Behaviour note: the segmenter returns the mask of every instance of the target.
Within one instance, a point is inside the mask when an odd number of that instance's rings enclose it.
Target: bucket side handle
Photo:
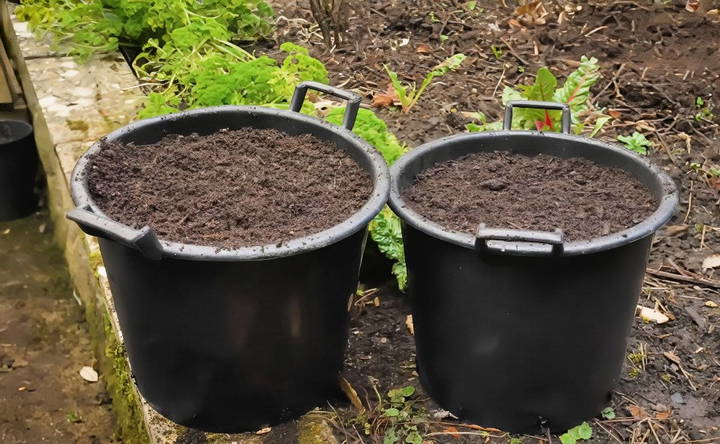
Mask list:
[[[527,108],[536,109],[557,110],[562,111],[562,119],[561,123],[562,129],[562,133],[566,134],[570,134],[571,130],[571,113],[570,106],[565,103],[534,101],[511,101],[506,104],[503,129],[508,131],[512,129],[513,111],[514,108]]]
[[[342,126],[348,130],[352,130],[354,126],[360,107],[361,99],[359,95],[335,87],[312,81],[307,81],[299,84],[296,88],[290,103],[290,110],[294,112],[300,112],[308,90],[312,89],[347,101],[346,109]]]
[[[475,246],[476,250],[480,252],[491,252],[516,256],[561,256],[564,251],[564,234],[558,229],[552,232],[511,229],[488,228],[485,224],[480,224],[477,228]]]
[[[155,233],[150,227],[146,226],[139,230],[134,229],[128,226],[96,214],[89,208],[76,208],[67,213],[67,218],[77,223],[83,232],[92,236],[106,238],[140,251],[147,259],[158,260],[162,258],[162,247]]]

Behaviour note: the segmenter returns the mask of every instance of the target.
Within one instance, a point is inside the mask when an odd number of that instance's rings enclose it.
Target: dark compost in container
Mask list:
[[[289,111],[257,107],[216,107],[139,121],[109,135],[81,158],[73,174],[72,191],[77,208],[68,215],[86,232],[98,238],[137,388],[156,410],[178,423],[207,431],[226,432],[246,431],[296,417],[335,394],[347,341],[348,301],[356,289],[367,225],[385,204],[389,186],[388,170],[380,154],[351,132],[361,98],[331,87],[309,82],[298,86]],[[309,87],[349,100],[343,128],[298,113]]]
[[[642,284],[654,232],[671,218],[678,201],[673,181],[645,160],[623,148],[570,134],[570,111],[566,105],[538,102],[509,103],[503,131],[462,135],[431,142],[406,154],[392,167],[390,206],[402,219],[417,351],[417,365],[422,384],[440,405],[466,420],[516,433],[537,433],[546,427],[558,433],[598,414],[609,400],[610,391],[619,377],[624,359],[626,343]],[[513,106],[563,110],[563,134],[510,130]]]

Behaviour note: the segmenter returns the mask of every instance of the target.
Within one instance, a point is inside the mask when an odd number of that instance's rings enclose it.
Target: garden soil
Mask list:
[[[291,136],[276,130],[246,129],[223,131],[207,136],[167,136],[155,144],[138,146],[105,143],[100,151],[92,157],[88,180],[92,198],[109,217],[136,228],[150,226],[162,240],[229,249],[241,247],[274,244],[320,232],[346,220],[366,203],[372,191],[372,183],[367,173],[349,156],[335,146],[309,135]]]
[[[559,228],[567,241],[588,240],[627,229],[643,221],[657,209],[658,204],[645,186],[623,170],[600,167],[591,161],[579,158],[565,159],[546,155],[528,156],[501,152],[472,154],[436,165],[420,173],[413,184],[404,191],[403,196],[410,208],[447,229],[475,234],[481,222],[491,228],[507,228],[551,232]]]
[[[647,156],[674,179],[679,188],[681,205],[672,221],[657,234],[639,304],[666,314],[670,321],[660,324],[635,320],[629,342],[626,365],[610,404],[617,417],[611,421],[600,417],[590,420],[594,443],[640,442],[655,443],[720,442],[720,268],[703,269],[703,260],[720,252],[720,180],[705,171],[720,164],[720,56],[720,23],[712,17],[686,11],[684,0],[666,2],[636,1],[543,2],[548,14],[534,24],[515,13],[515,1],[478,1],[472,11],[460,0],[373,0],[349,3],[347,40],[330,51],[326,47],[304,0],[273,1],[280,17],[277,41],[293,41],[312,47],[312,54],[327,63],[332,83],[363,93],[369,105],[374,95],[387,91],[388,82],[383,63],[398,73],[402,80],[420,82],[425,74],[444,59],[459,51],[469,56],[460,69],[435,81],[408,114],[386,108],[376,109],[400,140],[412,147],[465,130],[468,113],[484,112],[491,121],[502,119],[502,88],[530,83],[538,67],[547,66],[561,81],[577,66],[581,55],[598,57],[603,77],[592,90],[594,106],[616,116],[596,138],[617,143],[616,136],[642,132],[654,143]],[[405,296],[389,284],[372,284],[380,290],[369,300],[363,299],[354,307],[345,376],[366,406],[378,407],[375,389],[384,397],[390,388],[419,384],[415,371],[413,338],[405,323],[410,308]],[[465,427],[455,420],[433,418],[427,428],[438,434],[426,438],[428,442],[508,442],[508,435]],[[359,413],[351,407],[342,407],[336,435],[345,442],[378,442],[377,435],[365,435],[362,424],[351,422]],[[714,117],[698,117],[697,96],[714,103]],[[548,443],[548,436],[524,437],[524,443]],[[385,423],[379,420],[372,423],[382,432]],[[429,400],[422,404],[430,410],[437,407]],[[468,434],[453,435],[453,429]]]
[[[74,297],[62,252],[55,246],[46,214],[42,213],[17,221],[0,223],[0,419],[0,442],[5,444],[45,442],[63,444],[104,444],[113,442],[114,422],[111,411],[110,400],[104,388],[103,375],[99,375],[99,382],[89,383],[78,374],[82,367],[95,365],[89,332],[84,321],[84,311]]]

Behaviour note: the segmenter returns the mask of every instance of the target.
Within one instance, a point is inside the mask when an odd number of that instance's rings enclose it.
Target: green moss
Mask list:
[[[101,254],[99,250],[91,252],[89,256],[88,261],[89,266],[92,271],[95,278],[99,280],[98,268],[103,265],[103,262]]]
[[[298,421],[298,427],[297,436],[298,444],[323,444],[336,443],[337,441],[333,435],[332,430],[325,419],[319,415],[313,415],[312,413],[304,416]]]
[[[106,361],[103,365],[107,389],[112,399],[113,409],[116,416],[118,439],[125,444],[144,444],[149,442],[148,434],[145,429],[139,400],[132,381],[124,345],[118,341],[107,314],[104,317],[105,349]]]

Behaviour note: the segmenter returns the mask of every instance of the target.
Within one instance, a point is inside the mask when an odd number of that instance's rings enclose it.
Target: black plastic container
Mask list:
[[[547,427],[559,433],[597,415],[608,403],[610,391],[619,377],[624,360],[627,337],[634,316],[654,232],[671,218],[678,201],[673,181],[643,159],[625,149],[570,134],[570,111],[566,105],[538,102],[516,102],[508,105],[503,131],[462,135],[431,142],[404,155],[391,169],[391,207],[402,219],[417,351],[417,365],[423,386],[442,407],[467,420],[515,433],[536,433]],[[538,232],[479,226],[476,236],[445,229],[406,207],[401,192],[413,182],[417,174],[435,164],[471,153],[499,151],[534,155],[541,153],[565,158],[584,157],[600,165],[625,169],[650,189],[660,203],[656,212],[643,222],[627,230],[587,241],[564,243],[562,233]],[[532,131],[510,131],[513,107],[563,109],[563,133],[543,133]]]
[[[1,120],[0,125],[0,221],[6,221],[20,218],[30,215],[37,207],[37,197],[34,191],[39,162],[31,125],[23,121],[13,120]]]
[[[107,136],[107,141],[140,144],[154,143],[167,134],[209,134],[225,128],[236,129],[244,127],[278,129],[292,135],[309,134],[332,143],[349,154],[371,177],[375,185],[366,205],[344,222],[320,233],[282,243],[229,250],[159,241],[149,226],[138,231],[109,219],[93,202],[87,188],[85,171],[90,157],[101,148],[95,144],[80,160],[73,173],[72,190],[77,209],[68,214],[87,233],[98,237],[132,370],[139,390],[154,408],[177,423],[208,431],[223,432],[246,431],[296,417],[314,407],[324,405],[327,398],[338,393],[338,378],[347,342],[349,300],[356,288],[368,223],[384,206],[389,188],[388,168],[379,153],[351,132],[360,103],[359,96],[309,81],[297,87],[290,111],[256,107],[215,107],[136,122]],[[349,100],[342,128],[299,113],[308,87]]]

